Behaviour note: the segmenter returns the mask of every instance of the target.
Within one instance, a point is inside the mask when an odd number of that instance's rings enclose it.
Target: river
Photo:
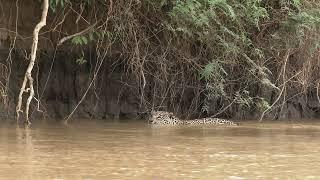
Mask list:
[[[139,180],[146,179],[154,180],[199,179],[228,179],[232,180],[249,179],[320,179],[320,123],[266,123],[244,122],[240,127],[212,127],[208,126],[198,127],[153,128],[141,122],[121,123],[108,123],[93,120],[85,122],[81,121],[73,122],[67,126],[57,123],[49,123],[43,122],[33,124],[30,128],[18,127],[13,124],[1,124],[0,129],[0,179],[8,180],[13,179],[39,180],[48,179],[56,180],[79,179],[83,180],[106,179],[135,179]]]

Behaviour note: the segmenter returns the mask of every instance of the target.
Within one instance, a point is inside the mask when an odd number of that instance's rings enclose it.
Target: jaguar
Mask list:
[[[230,120],[209,117],[205,118],[189,120],[182,120],[175,116],[172,112],[160,111],[152,111],[149,120],[149,124],[159,126],[167,126],[186,125],[221,125],[234,126],[238,126],[239,124]]]

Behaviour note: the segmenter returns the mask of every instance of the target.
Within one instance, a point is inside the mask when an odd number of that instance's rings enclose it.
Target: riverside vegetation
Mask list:
[[[86,88],[77,102],[65,115],[68,120],[90,93],[94,94],[97,85],[103,75],[104,64],[109,63],[109,68],[121,67],[121,72],[130,74],[134,79],[140,106],[145,113],[154,110],[165,110],[174,112],[184,118],[194,118],[210,116],[228,118],[253,118],[258,119],[271,118],[275,119],[286,118],[299,114],[298,118],[316,118],[320,107],[319,89],[320,31],[320,2],[313,0],[159,0],[54,0],[45,1],[35,0],[34,5],[44,12],[48,6],[48,15],[47,24],[39,35],[43,39],[50,39],[51,47],[39,49],[38,54],[51,50],[54,58],[57,51],[62,50],[76,54],[74,60],[78,66],[92,66]],[[1,81],[1,94],[4,103],[10,101],[10,67],[13,62],[9,59],[2,63],[6,70]],[[34,91],[32,79],[20,92],[30,93],[25,107],[41,110],[41,100]],[[10,45],[9,58],[13,48],[18,50],[16,41],[19,37],[19,26],[14,26],[17,30],[7,32]],[[95,56],[95,62],[91,64],[87,55],[90,50]],[[30,57],[37,63],[36,58],[37,48]],[[32,67],[30,73],[26,73],[26,77],[37,76],[36,72],[31,73]],[[22,99],[17,109],[18,115],[22,110]],[[24,112],[28,121],[29,109]],[[17,8],[20,2],[16,0]],[[44,92],[47,86],[42,86]],[[32,49],[38,45],[34,43]],[[31,49],[25,48],[27,53]]]

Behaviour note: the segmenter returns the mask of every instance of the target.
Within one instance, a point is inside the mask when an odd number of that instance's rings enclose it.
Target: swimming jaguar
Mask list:
[[[159,126],[167,126],[186,125],[221,125],[234,126],[238,126],[238,123],[234,122],[230,120],[215,118],[210,117],[198,119],[190,120],[182,120],[175,116],[174,115],[174,114],[170,112],[160,111],[152,111],[149,120],[149,124]]]

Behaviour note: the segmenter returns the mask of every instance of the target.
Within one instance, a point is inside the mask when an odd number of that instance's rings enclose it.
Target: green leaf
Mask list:
[[[83,58],[85,57],[80,57],[80,58],[76,60],[76,63],[80,65],[87,63],[87,60]]]
[[[84,45],[88,44],[88,40],[85,36],[81,36],[82,44],[84,44]]]
[[[82,44],[82,41],[81,36],[76,36],[72,38],[72,43],[76,45],[78,45]]]
[[[94,40],[94,36],[93,32],[90,32],[89,35],[89,40],[92,41]]]

